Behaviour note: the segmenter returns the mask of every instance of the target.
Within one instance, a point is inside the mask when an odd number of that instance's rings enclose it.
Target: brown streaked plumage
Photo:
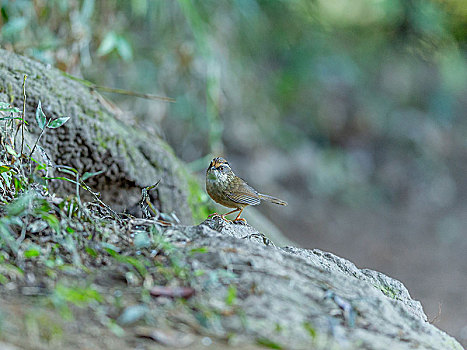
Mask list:
[[[224,206],[235,209],[221,216],[224,220],[226,215],[239,211],[235,220],[245,220],[239,218],[245,207],[249,205],[259,205],[262,199],[280,205],[288,205],[285,201],[279,199],[271,196],[259,193],[242,179],[236,176],[231,169],[229,164],[223,157],[217,157],[212,160],[206,172],[206,190],[211,198],[218,203]]]

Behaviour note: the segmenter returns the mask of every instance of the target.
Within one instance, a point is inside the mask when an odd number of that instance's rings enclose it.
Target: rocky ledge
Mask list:
[[[357,268],[353,263],[329,253],[315,249],[311,250],[292,247],[277,247],[262,234],[247,224],[226,222],[219,217],[215,217],[195,226],[168,228],[163,235],[172,242],[187,247],[191,251],[205,247],[205,251],[189,261],[193,269],[208,271],[194,281],[193,288],[204,292],[195,296],[202,305],[216,309],[225,304],[231,286],[235,286],[235,300],[230,301],[235,307],[231,314],[219,319],[219,323],[209,328],[221,336],[232,334],[240,335],[240,339],[255,339],[270,347],[293,349],[461,349],[461,345],[453,338],[429,323],[420,303],[411,298],[408,291],[402,283],[379,272]],[[220,279],[223,283],[211,283]]]

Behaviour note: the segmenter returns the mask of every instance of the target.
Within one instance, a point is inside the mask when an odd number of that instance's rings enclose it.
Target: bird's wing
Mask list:
[[[256,205],[260,204],[261,200],[258,194],[252,187],[245,183],[241,185],[241,187],[236,190],[235,193],[231,192],[227,194],[228,198],[233,201],[240,204],[249,205]]]

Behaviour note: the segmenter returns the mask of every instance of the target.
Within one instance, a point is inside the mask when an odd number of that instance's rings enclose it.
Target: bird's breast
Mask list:
[[[206,189],[208,193],[213,199],[217,201],[221,198],[226,197],[226,193],[229,186],[230,180],[227,174],[222,173],[218,172],[208,172],[206,178]]]
[[[208,172],[207,176],[206,177],[206,185],[211,187],[215,187],[219,189],[224,189],[228,186],[229,180],[228,174],[219,172]]]

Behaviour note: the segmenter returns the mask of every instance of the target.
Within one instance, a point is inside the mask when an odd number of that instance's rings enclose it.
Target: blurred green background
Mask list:
[[[170,104],[129,97],[107,95],[143,127],[166,138],[176,152],[202,178],[212,155],[226,155],[238,175],[263,192],[275,195],[290,202],[286,208],[264,205],[260,209],[292,239],[306,247],[332,251],[353,261],[360,266],[380,270],[403,281],[416,299],[421,300],[429,318],[435,318],[441,308],[436,324],[467,345],[467,179],[467,2],[463,0],[238,0],[234,1],[136,0],[121,1],[67,0],[1,1],[0,30],[2,47],[40,60],[101,85],[173,97],[177,103]]]

